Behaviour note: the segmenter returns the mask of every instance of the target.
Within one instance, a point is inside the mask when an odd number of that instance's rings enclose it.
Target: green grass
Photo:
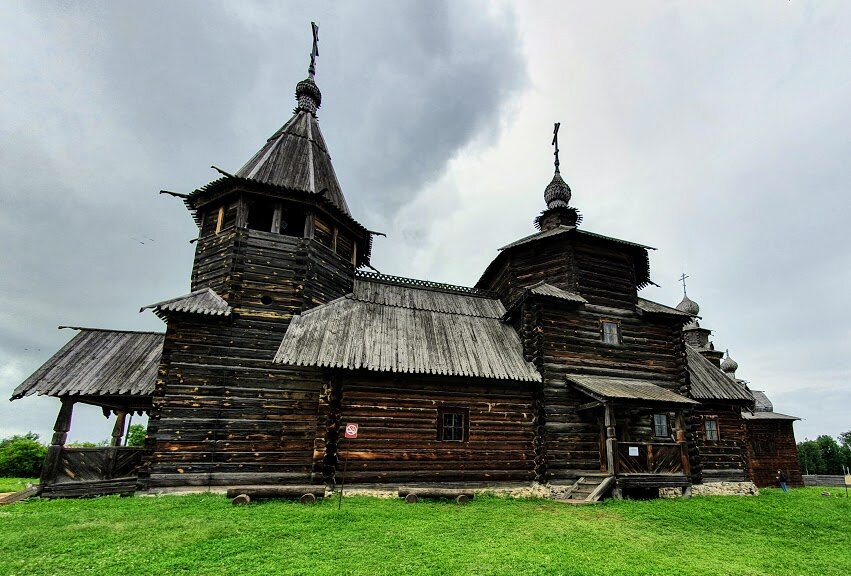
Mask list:
[[[821,489],[798,489],[787,494],[765,489],[760,497],[712,497],[666,500],[609,502],[596,506],[571,506],[549,501],[478,497],[467,507],[442,502],[407,505],[400,501],[355,497],[346,499],[340,512],[335,499],[312,506],[276,501],[234,508],[224,496],[204,495],[44,501],[34,500],[0,508],[0,575],[82,574],[115,575],[207,574],[224,575],[308,574],[312,576],[358,574],[517,574],[604,575],[613,574],[718,575],[847,574],[851,566],[851,498],[820,496]]]
[[[28,483],[38,484],[38,478],[26,478],[4,477],[0,477],[0,493],[15,492],[25,489]]]

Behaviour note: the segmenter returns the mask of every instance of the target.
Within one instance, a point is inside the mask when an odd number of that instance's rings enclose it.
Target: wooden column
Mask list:
[[[676,440],[680,448],[683,473],[688,476],[690,475],[690,466],[687,442],[686,441],[686,430],[684,417],[682,411],[678,411],[676,414],[675,424],[676,422]]]
[[[126,415],[126,411],[118,411],[116,414],[116,421],[112,433],[111,446],[117,447],[122,445],[122,438],[124,434],[125,423]]]
[[[54,433],[44,461],[40,478],[40,483],[42,485],[51,483],[55,480],[60,461],[63,446],[67,440],[67,435],[70,429],[74,400],[66,397],[61,399],[61,407],[54,426]]]
[[[605,413],[605,419],[604,424],[606,428],[606,455],[608,472],[612,475],[616,475],[616,446],[614,410],[610,402],[604,403]]]

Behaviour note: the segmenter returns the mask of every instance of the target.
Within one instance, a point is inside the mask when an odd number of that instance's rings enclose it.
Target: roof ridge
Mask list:
[[[430,281],[384,274],[376,272],[371,272],[359,270],[355,274],[356,279],[371,281],[394,285],[404,286],[413,288],[433,291],[454,293],[479,298],[498,299],[497,295],[490,291],[480,289],[473,287],[462,286]]]

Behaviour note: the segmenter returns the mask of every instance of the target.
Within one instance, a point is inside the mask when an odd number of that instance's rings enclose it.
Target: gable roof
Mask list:
[[[564,377],[574,384],[583,392],[599,400],[610,400],[652,402],[663,404],[690,405],[698,403],[693,400],[651,382],[638,379],[569,374]]]
[[[686,348],[686,356],[691,385],[691,397],[700,400],[724,400],[750,404],[754,403],[754,398],[746,388],[722,373],[720,369],[687,343]]]
[[[674,308],[639,297],[638,296],[636,304],[637,309],[645,313],[666,315],[679,317],[686,321],[692,318],[690,315]]]
[[[229,316],[232,310],[226,301],[210,288],[202,288],[185,295],[142,307],[140,312],[146,309],[152,309],[161,319],[171,313],[189,313],[216,316]]]
[[[33,394],[53,396],[80,395],[119,395],[150,396],[153,392],[161,357],[164,334],[153,332],[135,332],[85,328],[74,328],[80,331],[71,340],[13,391],[12,400]]]
[[[415,374],[431,374],[535,382],[542,378],[533,365],[524,359],[520,340],[513,328],[499,321],[505,310],[500,300],[408,285],[377,282],[356,278],[352,293],[294,317],[273,362],[291,365]]]

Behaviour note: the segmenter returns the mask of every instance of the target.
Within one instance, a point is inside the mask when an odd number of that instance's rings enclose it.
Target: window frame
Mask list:
[[[653,438],[666,438],[670,439],[671,433],[670,420],[667,413],[653,413],[652,417],[653,421],[652,420]],[[661,417],[664,418],[665,433],[662,435],[658,435],[659,428],[659,424],[657,424],[657,417]]]
[[[463,443],[469,441],[469,409],[452,406],[440,407],[437,412],[437,441],[442,442]],[[445,415],[451,415],[460,416],[462,420],[460,428],[461,432],[461,438],[444,438],[446,428],[445,425]],[[450,428],[457,430],[459,428],[457,424]]]
[[[604,344],[615,346],[623,345],[620,321],[607,318],[602,318],[600,321],[600,341]],[[606,338],[606,325],[613,325],[614,329],[615,341],[608,341]]]
[[[720,428],[718,422],[716,418],[708,418],[704,420],[704,434],[706,441],[711,441],[713,442],[720,441]],[[710,424],[712,424],[712,428],[710,430]]]

